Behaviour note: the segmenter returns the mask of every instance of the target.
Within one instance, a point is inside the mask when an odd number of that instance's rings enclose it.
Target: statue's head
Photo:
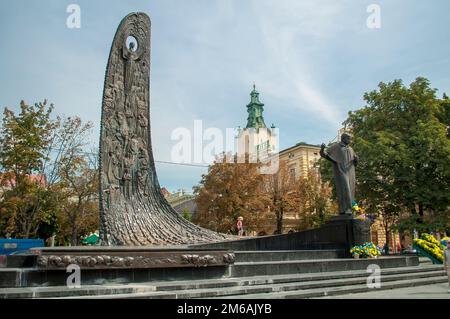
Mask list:
[[[341,136],[341,142],[345,145],[349,145],[350,142],[352,137],[351,136],[349,133],[343,133]]]

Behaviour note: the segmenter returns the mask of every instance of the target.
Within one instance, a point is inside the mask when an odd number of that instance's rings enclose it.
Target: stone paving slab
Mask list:
[[[329,299],[333,299],[346,296],[346,299],[352,299],[357,293],[367,293],[368,287],[364,284],[360,285],[356,285],[335,287],[325,288],[309,289],[302,291],[284,292],[276,292],[261,294],[250,294],[239,296],[219,296],[214,299],[237,299],[235,298],[244,299],[294,299],[317,298],[327,297]],[[388,291],[397,290],[405,287],[419,288],[428,285],[433,285],[442,284],[448,279],[444,276],[438,276],[438,277],[402,280],[382,283],[381,288],[377,291],[378,293],[388,295]]]
[[[366,280],[368,275],[366,269],[356,271],[344,271],[327,273],[293,274],[273,276],[257,276],[234,278],[211,279],[194,281],[168,281],[136,283],[132,284],[102,285],[83,285],[81,289],[69,289],[65,286],[30,288],[9,288],[0,290],[0,298],[133,298],[210,298],[225,297],[250,299],[255,298],[311,298],[325,296],[329,294],[343,294],[367,292]],[[384,289],[446,282],[447,278],[444,269],[441,265],[431,265],[385,269],[381,269],[383,285]]]
[[[232,277],[227,277],[215,279],[202,279],[191,281],[182,280],[170,281],[158,281],[135,283],[88,285],[82,285],[82,289],[114,289],[135,287],[140,288],[144,287],[148,289],[161,290],[174,290],[218,287],[225,287],[243,285],[268,284],[293,283],[297,282],[316,281],[363,277],[367,277],[367,270],[357,270],[355,271],[340,271],[324,273],[284,274],[286,275],[266,276]],[[381,268],[381,275],[391,275],[404,274],[444,272],[444,268],[439,265],[433,265],[428,265],[397,268]],[[62,286],[41,286],[39,287],[5,288],[0,290],[0,294],[9,292],[13,293],[22,294],[39,291],[56,291],[66,288]],[[8,272],[4,269],[0,269],[0,274]]]
[[[445,283],[436,284],[403,288],[388,290],[360,293],[343,295],[339,296],[327,297],[319,298],[322,299],[450,299],[450,289],[449,284]]]

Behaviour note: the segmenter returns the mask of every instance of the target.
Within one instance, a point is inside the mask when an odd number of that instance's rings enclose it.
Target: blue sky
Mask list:
[[[387,1],[341,0],[279,0],[137,0],[133,1],[105,0],[44,0],[38,1],[0,0],[0,35],[3,40],[0,52],[0,107],[18,108],[20,99],[32,103],[46,99],[55,104],[57,114],[78,115],[83,119],[93,121],[92,146],[97,145],[104,74],[111,43],[120,20],[129,12],[142,11],[150,15],[152,22],[151,123],[155,159],[169,162],[171,149],[176,142],[170,139],[171,132],[178,127],[193,128],[194,120],[202,119],[204,127],[222,128],[244,126],[247,118],[246,107],[254,80],[265,108],[265,120],[268,125],[274,123],[280,130],[280,148],[287,148],[301,141],[317,144],[333,139],[348,111],[363,107],[363,92],[375,89],[379,82],[402,78],[407,84],[418,76],[426,76],[440,92],[450,91],[450,42],[448,38],[448,14],[450,7],[448,0],[391,0]],[[160,183],[172,190],[183,188],[190,190],[200,179],[206,169],[157,163]],[[370,29],[366,26],[367,6],[374,3],[381,7],[381,29]],[[68,29],[66,8],[73,2],[81,7],[81,29]]]

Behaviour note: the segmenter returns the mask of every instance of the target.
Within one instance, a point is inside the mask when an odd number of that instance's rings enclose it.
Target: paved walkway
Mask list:
[[[376,289],[372,292],[352,294],[337,296],[324,297],[320,299],[450,299],[449,284],[446,283],[442,284],[438,284],[422,286],[403,288],[388,290],[376,290]]]

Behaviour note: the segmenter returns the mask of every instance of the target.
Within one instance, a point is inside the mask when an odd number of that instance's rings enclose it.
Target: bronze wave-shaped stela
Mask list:
[[[173,245],[203,243],[226,240],[227,236],[199,227],[182,218],[169,204],[162,194],[157,177],[151,145],[149,84],[150,76],[150,19],[145,13],[132,13],[125,17],[120,24],[113,41],[106,72],[103,96],[100,141],[100,237],[103,245],[127,245],[131,246],[154,245]]]

